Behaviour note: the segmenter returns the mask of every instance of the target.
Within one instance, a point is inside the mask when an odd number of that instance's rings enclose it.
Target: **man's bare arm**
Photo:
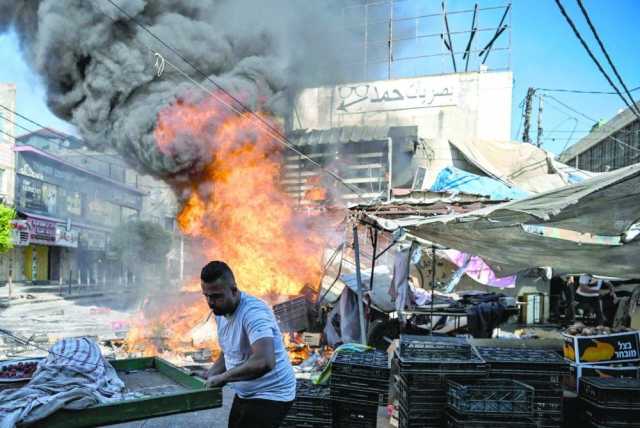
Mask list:
[[[275,353],[273,343],[273,338],[269,337],[257,340],[252,346],[252,354],[246,362],[229,370],[217,375],[210,376],[207,381],[207,386],[221,386],[229,382],[242,381],[255,379],[260,377],[271,371],[275,366]]]
[[[226,371],[224,356],[223,352],[221,352],[220,355],[213,365],[205,372],[205,379],[215,375],[218,375]]]

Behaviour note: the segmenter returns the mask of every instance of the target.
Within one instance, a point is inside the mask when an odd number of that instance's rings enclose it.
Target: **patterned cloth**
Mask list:
[[[58,341],[49,350],[48,356],[40,362],[30,382],[22,388],[0,391],[0,428],[12,428],[19,423],[28,424],[46,417],[61,408],[72,409],[80,409],[120,399],[125,385],[118,377],[114,368],[104,359],[96,343],[86,338],[73,338]]]

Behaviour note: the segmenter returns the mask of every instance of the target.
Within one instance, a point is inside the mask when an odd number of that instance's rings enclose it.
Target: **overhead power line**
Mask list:
[[[0,108],[12,113],[16,116],[64,140],[68,139],[70,137],[49,127],[47,127],[24,115],[17,112],[4,105],[0,104]],[[63,146],[62,142],[53,140],[48,140],[56,145],[61,149],[75,153],[89,159],[92,159],[98,162],[111,166],[115,166],[121,168],[126,168],[126,166],[120,165],[92,155],[83,152],[79,150]],[[4,120],[29,133],[34,133],[38,131],[30,129],[20,124],[5,117],[3,117]],[[112,157],[114,155],[107,154],[103,155]],[[15,135],[10,137],[16,139]],[[114,159],[118,159],[115,156]]]
[[[610,56],[605,48],[603,43],[597,31],[594,26],[586,9],[583,4],[582,0],[576,0],[582,12],[584,17],[588,24],[599,46],[607,61],[625,92],[631,102],[632,108],[637,116],[640,118],[640,111],[636,105],[630,92],[619,73]]]
[[[610,85],[633,113],[640,119],[640,114],[634,110],[628,100],[624,97],[618,88],[608,75],[583,38],[572,19],[570,18],[560,0],[554,0],[559,8],[561,13],[588,54],[597,67],[600,72],[605,78]]]
[[[266,120],[243,104],[243,103],[196,66],[194,63],[184,56],[176,49],[163,40],[147,27],[112,0],[107,0],[109,3],[135,24],[188,65],[207,81],[213,85],[221,92],[232,100],[238,107],[231,105],[215,95],[213,92],[207,89],[182,70],[175,65],[165,60],[168,63],[183,75],[206,92],[215,98],[219,102],[239,114],[245,113],[250,115],[273,136],[275,140],[306,160],[356,194],[358,198],[363,199],[361,190],[347,182],[337,174],[327,169],[295,147],[283,133]],[[115,19],[103,12],[106,16],[115,21]],[[150,47],[146,46],[150,51],[155,52]]]
[[[583,113],[562,102],[555,97],[551,95],[547,95],[547,99],[551,99],[552,100],[573,112],[583,117],[592,122],[597,122],[597,120],[591,117],[590,117]],[[640,152],[638,148],[631,146],[613,135],[609,135],[601,140],[604,141],[609,138],[624,146],[636,151]],[[605,124],[601,128],[606,128],[610,126]],[[588,137],[583,137],[586,138]]]
[[[536,91],[547,92],[569,93],[580,94],[595,94],[602,95],[600,94],[611,95],[617,95],[617,92],[607,91],[600,91],[580,90],[572,89],[550,88],[536,88],[535,87]],[[640,90],[640,86],[630,89],[629,92],[634,92]]]

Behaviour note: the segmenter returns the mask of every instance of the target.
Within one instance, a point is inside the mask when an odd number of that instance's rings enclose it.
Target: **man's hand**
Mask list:
[[[219,374],[217,375],[213,375],[207,378],[206,383],[206,388],[222,387],[227,383],[226,376],[223,374]]]

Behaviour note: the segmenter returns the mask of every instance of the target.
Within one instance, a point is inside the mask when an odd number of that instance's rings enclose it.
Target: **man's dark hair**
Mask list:
[[[221,279],[226,282],[235,284],[235,279],[233,273],[227,264],[221,261],[212,261],[204,266],[201,272],[201,280],[206,283],[211,283]]]

